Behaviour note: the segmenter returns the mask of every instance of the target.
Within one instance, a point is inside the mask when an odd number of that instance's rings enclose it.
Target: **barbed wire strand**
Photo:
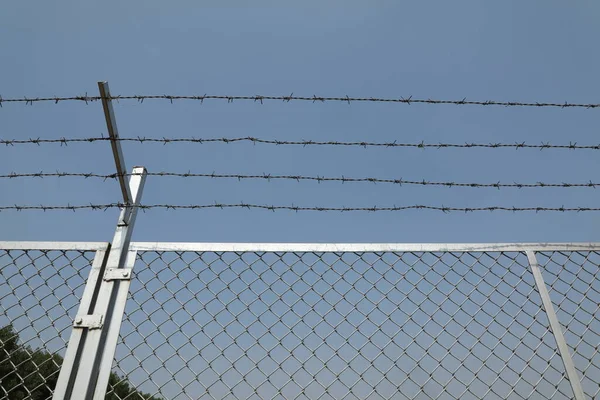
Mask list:
[[[389,103],[418,104],[442,104],[465,105],[523,107],[583,108],[591,109],[600,107],[600,103],[570,103],[566,101],[562,103],[550,102],[524,102],[488,100],[484,101],[468,100],[466,97],[460,100],[448,100],[417,98],[410,96],[396,98],[354,97],[345,96],[341,97],[305,96],[294,96],[292,92],[289,96],[268,96],[256,95],[252,96],[206,95],[133,95],[109,96],[110,100],[135,100],[141,103],[149,99],[169,100],[172,104],[174,100],[194,100],[202,103],[206,100],[226,100],[228,104],[239,100],[247,100],[262,103],[266,101],[279,101],[288,102],[293,101],[325,102],[344,102],[349,104],[355,102]],[[101,100],[101,96],[90,96],[86,95],[82,96],[60,97],[44,97],[0,98],[0,107],[5,103],[24,103],[31,106],[36,102],[52,102],[56,104],[60,102],[73,101],[88,103]]]
[[[435,186],[454,187],[489,188],[571,188],[575,187],[596,188],[600,183],[589,182],[585,183],[546,183],[542,182],[530,183],[503,183],[499,182],[491,183],[472,183],[441,181],[414,180],[375,178],[371,177],[357,178],[343,176],[339,177],[264,174],[260,175],[228,174],[204,173],[148,172],[146,176],[193,178],[233,179],[242,180],[250,179],[255,180],[291,180],[295,181],[338,182],[347,183],[345,182],[379,183],[403,185]],[[105,180],[116,180],[121,175],[116,173],[108,174],[59,172],[47,173],[41,171],[36,173],[20,173],[0,174],[0,179],[31,178],[60,177],[70,177],[97,178]],[[136,174],[121,174],[128,177]]]
[[[229,204],[213,203],[215,204],[193,205],[176,205],[164,204],[144,205],[130,206],[145,211],[151,209],[164,209],[168,210],[187,209],[224,209],[228,208],[261,209],[273,211],[281,210],[300,211],[317,211],[322,212],[329,211],[350,212],[361,211],[366,212],[389,211],[420,210],[430,210],[441,211],[445,213],[454,212],[478,212],[482,211],[537,212],[585,212],[600,211],[600,208],[578,207],[515,207],[499,206],[477,207],[454,207],[419,205],[397,206],[379,207],[375,206],[371,207],[336,207],[296,206],[292,205],[288,206],[284,206],[238,203],[236,204]],[[70,204],[58,206],[38,205],[40,206],[29,205],[0,206],[0,211],[13,210],[17,211],[32,210],[67,210],[74,211],[83,209],[100,210],[107,210],[113,208],[122,208],[126,205],[122,203],[109,203],[107,204],[71,205]]]
[[[92,143],[102,141],[137,142],[142,143],[159,143],[165,145],[173,143],[213,143],[217,142],[224,143],[251,142],[255,144],[288,145],[307,147],[308,146],[321,146],[376,147],[396,148],[400,147],[425,149],[426,148],[492,148],[537,149],[542,150],[546,149],[595,150],[600,150],[600,145],[578,145],[576,141],[568,144],[553,145],[548,142],[542,142],[538,144],[527,144],[526,142],[504,143],[425,143],[424,141],[417,143],[379,142],[359,141],[329,141],[297,140],[293,141],[270,139],[262,139],[254,137],[210,138],[149,138],[143,137],[129,138],[121,137],[116,139],[100,136],[102,137],[72,138],[43,139],[39,138],[19,139],[0,139],[0,145],[12,146],[26,144],[33,144],[38,145],[52,143],[66,146],[71,143]]]

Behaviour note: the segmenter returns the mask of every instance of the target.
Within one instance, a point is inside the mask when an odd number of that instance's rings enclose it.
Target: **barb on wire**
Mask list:
[[[506,143],[425,143],[424,141],[416,143],[382,142],[356,141],[339,141],[289,140],[263,139],[254,137],[190,138],[152,138],[140,137],[132,138],[120,137],[115,139],[107,137],[67,138],[43,139],[39,138],[19,139],[0,139],[0,145],[10,146],[32,144],[38,145],[50,143],[57,143],[64,147],[70,143],[90,143],[106,141],[134,142],[145,143],[157,143],[165,145],[175,143],[195,143],[199,144],[210,143],[222,143],[226,144],[244,142],[250,142],[255,144],[284,145],[300,146],[304,147],[311,146],[343,146],[352,147],[417,148],[421,149],[430,148],[440,149],[449,148],[487,148],[496,149],[503,148],[524,149],[559,149],[582,150],[600,150],[600,145],[580,145],[575,142],[555,145],[548,142],[543,142],[539,144],[529,144],[524,142]]]
[[[296,206],[253,204],[242,203],[228,204],[215,202],[214,204],[201,204],[179,205],[166,204],[140,205],[131,206],[138,208],[143,211],[151,209],[165,209],[169,210],[186,209],[223,209],[230,208],[261,209],[273,211],[281,210],[298,211],[316,211],[323,212],[328,211],[351,212],[405,211],[406,210],[428,210],[441,211],[445,213],[454,212],[478,212],[482,211],[537,212],[585,212],[600,211],[600,208],[580,207],[543,207],[539,206],[535,207],[496,206],[476,207],[454,207],[423,205],[391,206],[380,207],[376,206],[370,207],[331,207],[309,206]],[[100,210],[107,210],[113,208],[122,208],[126,205],[122,203],[110,203],[104,204],[72,205],[71,204],[54,206],[46,205],[22,205],[0,206],[0,211],[12,210],[16,211],[33,210],[67,210],[74,211],[83,209]]]
[[[367,183],[379,183],[403,185],[433,186],[454,187],[487,188],[571,188],[576,187],[595,188],[600,184],[590,181],[586,183],[570,183],[566,182],[554,183],[537,182],[533,183],[503,183],[499,182],[485,183],[473,183],[442,181],[412,180],[376,178],[372,177],[356,178],[343,176],[339,177],[293,175],[280,175],[266,174],[258,175],[236,174],[198,173],[187,172],[183,173],[169,172],[148,172],[147,176],[190,178],[191,177],[221,179],[232,179],[243,180],[248,179],[257,180],[292,180],[297,182],[304,181],[352,183],[356,182]],[[58,177],[70,177],[97,178],[105,180],[116,179],[121,175],[117,173],[108,174],[63,172],[45,173],[42,171],[34,173],[20,173],[0,174],[0,179]],[[126,177],[134,174],[127,173],[122,175]]]
[[[255,95],[251,96],[231,95],[143,95],[129,95],[109,96],[113,100],[135,100],[141,103],[148,99],[155,99],[168,100],[171,104],[175,100],[194,100],[202,103],[206,100],[224,100],[230,103],[239,100],[248,100],[262,103],[266,101],[281,101],[285,102],[296,101],[306,101],[314,103],[335,102],[344,102],[350,104],[354,102],[386,103],[419,104],[441,104],[464,105],[522,107],[584,108],[600,108],[600,103],[571,103],[567,101],[559,103],[555,102],[530,102],[485,100],[449,99],[414,98],[410,96],[403,96],[395,98],[362,97],[338,96],[296,96],[292,94],[285,96],[271,96]],[[88,103],[101,100],[101,96],[90,96],[86,95],[82,96],[60,97],[40,97],[30,98],[26,97],[16,98],[0,98],[0,106],[4,103],[24,103],[31,106],[35,102],[55,102],[76,101]]]

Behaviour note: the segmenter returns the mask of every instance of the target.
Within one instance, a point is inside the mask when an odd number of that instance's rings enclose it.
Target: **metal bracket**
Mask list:
[[[132,274],[132,269],[128,268],[108,268],[105,273],[103,277],[104,281],[119,280],[131,280]]]
[[[103,315],[99,314],[94,314],[90,315],[77,316],[75,319],[74,326],[76,328],[101,329],[103,325]]]

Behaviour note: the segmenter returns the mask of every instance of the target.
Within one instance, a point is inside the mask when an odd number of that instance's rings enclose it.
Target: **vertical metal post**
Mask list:
[[[113,277],[116,287],[112,294],[109,309],[110,314],[106,319],[110,319],[107,331],[104,349],[98,368],[97,377],[97,381],[93,397],[94,400],[104,400],[106,395],[109,380],[121,326],[127,298],[129,291],[133,270],[137,255],[137,251],[128,251],[123,269],[113,271],[113,275],[105,276],[105,279]]]
[[[69,342],[66,358],[60,373],[53,399],[103,399],[105,394],[119,331],[132,272],[135,255],[128,251],[131,237],[141,198],[147,171],[142,167],[134,167],[129,183],[130,191],[133,195],[132,207],[126,207],[121,212],[109,253],[101,267],[93,269],[86,285],[85,294],[92,293],[89,300],[82,304],[74,324],[74,331],[73,336],[80,339]],[[105,387],[96,386],[101,382]],[[129,217],[124,218],[128,211]]]
[[[574,364],[563,334],[562,328],[556,314],[536,257],[534,251],[528,250],[526,252],[536,285],[542,301],[543,306],[549,321],[551,329],[553,334],[567,374],[570,383],[576,400],[585,400],[585,396],[581,384],[580,379],[575,368]]]
[[[85,340],[85,330],[81,329],[73,329],[70,336],[67,349],[60,371],[56,386],[54,392],[53,399],[65,399],[68,385],[71,375],[76,374],[76,368],[80,361],[80,354],[77,353],[80,346]],[[90,310],[93,301],[95,289],[102,277],[106,263],[106,258],[109,246],[107,242],[106,249],[97,251],[94,258],[93,262],[81,300],[77,314],[78,316],[90,314]]]

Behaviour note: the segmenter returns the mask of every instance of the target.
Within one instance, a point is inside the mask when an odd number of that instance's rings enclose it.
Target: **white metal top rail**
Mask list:
[[[109,242],[65,242],[37,241],[0,241],[0,250],[54,250],[65,251],[69,250],[78,251],[90,251],[105,250]]]
[[[484,251],[489,252],[562,251],[600,251],[600,242],[564,243],[429,243],[424,244],[416,243],[179,243],[157,242],[131,242],[130,251],[164,251],[229,252],[312,252],[320,253],[325,252],[480,252]],[[44,242],[22,241],[0,241],[0,250],[73,250],[86,251],[105,250],[107,242]]]
[[[461,244],[444,244],[394,243],[170,243],[136,242],[131,244],[130,250],[145,251],[183,251],[238,252],[314,252],[318,253],[325,252],[475,252],[486,251],[523,252],[528,250],[535,251],[589,251],[600,250],[600,243],[487,243],[475,244],[471,243]]]

